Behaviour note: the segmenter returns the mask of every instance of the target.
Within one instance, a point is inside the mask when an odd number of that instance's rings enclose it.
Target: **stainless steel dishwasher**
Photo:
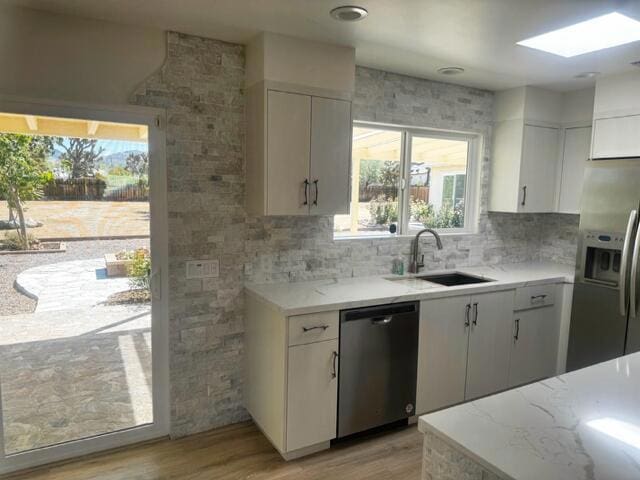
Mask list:
[[[404,419],[414,415],[416,394],[419,310],[419,302],[409,302],[340,311],[340,343],[338,410],[338,438]]]

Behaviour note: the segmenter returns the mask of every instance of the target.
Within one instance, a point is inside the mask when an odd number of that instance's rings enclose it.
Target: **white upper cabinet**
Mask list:
[[[310,213],[317,215],[325,215],[344,214],[348,213],[349,203],[351,133],[351,102],[326,98],[312,97],[311,132],[310,185]]]
[[[579,213],[583,182],[584,172],[589,157],[589,153],[591,140],[591,127],[573,127],[564,130],[564,141],[562,161],[562,172],[559,192],[558,213],[566,213],[575,214]]]
[[[306,94],[268,89],[261,91],[262,85],[250,88],[247,113],[248,117],[246,205],[249,213],[261,215],[330,215],[348,212],[351,133],[351,102],[347,100],[321,97]],[[264,116],[263,120],[258,120],[253,116]]]
[[[595,159],[605,158],[640,157],[640,144],[638,140],[640,136],[640,72],[636,71],[618,75],[606,76],[598,78],[595,91],[593,137],[591,151],[591,157]]]
[[[351,100],[355,77],[354,48],[322,44],[276,34],[264,33],[255,38],[247,47],[247,78],[246,207],[248,213],[258,215],[333,215],[348,212],[351,138]]]
[[[267,213],[274,215],[298,215],[308,213],[309,207],[309,172],[310,160],[309,141],[311,133],[311,96],[273,91],[269,91],[267,109],[267,164],[266,168],[267,182]]]
[[[545,213],[558,211],[575,214],[581,191],[583,164],[578,165],[577,158],[588,158],[582,152],[584,131],[572,132],[573,127],[590,127],[593,98],[593,90],[589,89],[564,94],[532,87],[522,87],[496,93],[495,121],[489,207],[490,211],[518,213]],[[576,169],[576,174],[572,179],[566,178],[559,180],[567,162],[567,173]],[[567,131],[569,137],[567,149],[563,140]],[[570,158],[563,158],[568,154]]]
[[[519,183],[521,196],[518,211],[523,212],[553,212],[555,205],[555,195],[560,128],[543,127],[532,125],[525,125],[521,162]]]
[[[640,120],[640,115],[633,115],[629,116],[598,119],[594,119],[594,131],[592,151],[593,158],[609,158],[636,157],[640,156]]]

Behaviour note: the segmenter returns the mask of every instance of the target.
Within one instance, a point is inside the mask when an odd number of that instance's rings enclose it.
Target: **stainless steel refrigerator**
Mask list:
[[[586,170],[581,205],[576,270],[567,362],[567,370],[574,370],[640,350],[639,274],[640,234],[638,227],[638,211],[640,207],[640,158],[591,160]]]

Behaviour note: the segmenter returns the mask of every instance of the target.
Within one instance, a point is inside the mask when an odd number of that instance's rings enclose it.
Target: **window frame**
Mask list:
[[[399,194],[398,203],[398,215],[397,234],[381,233],[377,235],[354,234],[342,235],[334,231],[334,239],[358,239],[387,238],[399,236],[413,236],[419,230],[410,226],[410,213],[409,209],[410,195],[411,157],[412,141],[414,137],[424,137],[451,140],[466,141],[468,145],[467,154],[467,164],[465,192],[465,226],[460,228],[437,229],[441,235],[449,235],[472,234],[477,232],[477,223],[479,207],[480,176],[480,160],[482,149],[483,136],[476,132],[469,132],[450,130],[445,130],[423,127],[415,127],[354,120],[352,124],[352,129],[357,127],[397,131],[401,133],[400,178],[398,189]],[[350,190],[352,186],[352,171],[350,166]]]

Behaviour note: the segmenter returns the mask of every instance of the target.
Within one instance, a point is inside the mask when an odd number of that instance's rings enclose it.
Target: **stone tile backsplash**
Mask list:
[[[245,282],[280,282],[389,273],[392,259],[401,255],[408,261],[411,238],[333,240],[333,217],[247,217],[244,212],[244,147],[245,135],[244,48],[239,45],[169,32],[167,60],[162,68],[140,86],[131,99],[134,104],[166,108],[169,239],[169,283],[171,435],[180,436],[247,419],[242,403],[243,308],[243,286]],[[483,136],[478,234],[445,236],[443,250],[437,252],[433,239],[423,239],[426,270],[542,259],[573,263],[578,217],[563,215],[519,215],[487,213],[493,96],[491,92],[357,67],[353,112],[356,120],[477,132]],[[185,279],[186,260],[219,258],[221,277],[205,281]]]

